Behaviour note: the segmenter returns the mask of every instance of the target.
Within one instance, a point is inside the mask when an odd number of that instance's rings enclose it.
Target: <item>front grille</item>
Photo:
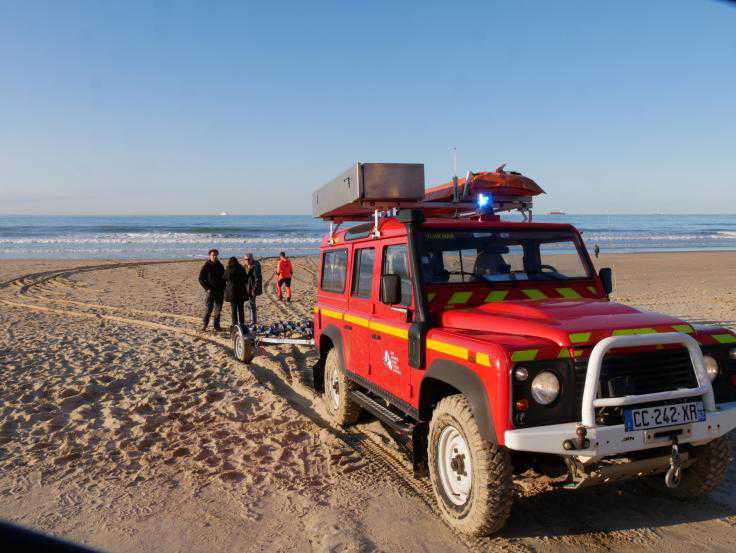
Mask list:
[[[698,384],[687,348],[678,348],[644,352],[639,352],[626,355],[613,355],[604,357],[601,374],[599,397],[609,397],[609,388],[608,383],[612,378],[625,382],[627,395],[637,395],[688,388],[696,388]],[[575,359],[575,381],[577,408],[581,408],[588,359]]]

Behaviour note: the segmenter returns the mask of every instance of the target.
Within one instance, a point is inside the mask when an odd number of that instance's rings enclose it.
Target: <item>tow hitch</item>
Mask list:
[[[677,435],[672,435],[672,449],[670,457],[670,465],[665,476],[665,483],[668,488],[677,488],[681,482],[682,476],[681,457],[680,457],[678,440]]]

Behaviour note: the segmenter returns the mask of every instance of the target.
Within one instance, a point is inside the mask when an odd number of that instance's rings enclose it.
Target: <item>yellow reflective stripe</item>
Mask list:
[[[432,300],[436,297],[436,293],[432,292],[431,292],[427,294],[427,300],[428,302],[432,302]]]
[[[533,299],[547,299],[547,295],[540,290],[536,289],[523,289],[522,291],[528,298]]]
[[[339,312],[334,311],[322,308],[320,313],[324,316],[332,318],[339,320],[343,320],[343,314]]]
[[[672,325],[672,328],[676,330],[677,332],[686,333],[693,333],[694,329],[689,325]]]
[[[595,294],[599,292],[598,291],[596,287],[592,286],[588,286],[587,288],[590,292]]]
[[[449,305],[463,304],[468,302],[472,296],[473,292],[469,291],[459,291],[453,293],[448,302]]]
[[[590,332],[585,332],[581,333],[575,333],[569,334],[569,338],[572,343],[582,343],[587,342],[590,340],[592,333]]]
[[[530,361],[535,359],[539,350],[522,350],[520,351],[516,351],[512,353],[511,358],[512,361],[517,362]]]
[[[736,336],[735,336],[731,334],[721,334],[719,335],[713,335],[713,338],[719,342],[720,343],[736,343]]]
[[[630,335],[649,334],[653,333],[657,333],[657,330],[652,328],[634,328],[632,329],[622,329],[614,330],[612,333],[613,336]]]
[[[509,291],[492,291],[485,297],[485,302],[492,302],[503,301],[508,295]]]
[[[319,308],[315,307],[313,309],[313,313],[319,313]]]
[[[558,357],[558,359],[568,359],[571,357],[570,352],[570,350],[566,348],[560,350]],[[573,350],[573,353],[574,357],[578,357],[582,355],[584,351],[580,350]]]
[[[556,290],[562,297],[569,298],[573,298],[577,299],[581,298],[581,295],[575,290],[571,288],[557,288]]]
[[[368,328],[370,325],[370,321],[367,319],[348,314],[344,314],[344,320],[351,323]]]
[[[404,339],[408,339],[408,330],[404,328],[396,327],[383,324],[375,322],[370,322],[370,329]]]
[[[489,354],[485,353],[476,353],[476,362],[481,365],[483,366],[490,367],[491,363]]]
[[[427,348],[435,351],[453,356],[466,360],[468,359],[469,353],[467,348],[462,347],[434,340],[428,339],[427,342]]]

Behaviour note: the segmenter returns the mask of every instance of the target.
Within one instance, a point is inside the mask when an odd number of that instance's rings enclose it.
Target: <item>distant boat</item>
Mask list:
[[[551,211],[547,214],[552,215],[566,215],[566,213],[562,211]]]
[[[228,213],[229,212],[223,211],[218,215],[223,216],[227,216],[230,214]]]

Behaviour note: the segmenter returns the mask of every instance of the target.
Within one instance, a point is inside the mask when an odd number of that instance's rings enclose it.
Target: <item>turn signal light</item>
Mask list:
[[[527,411],[529,406],[529,402],[527,398],[523,398],[516,401],[515,406],[517,411],[523,411],[521,412]]]

